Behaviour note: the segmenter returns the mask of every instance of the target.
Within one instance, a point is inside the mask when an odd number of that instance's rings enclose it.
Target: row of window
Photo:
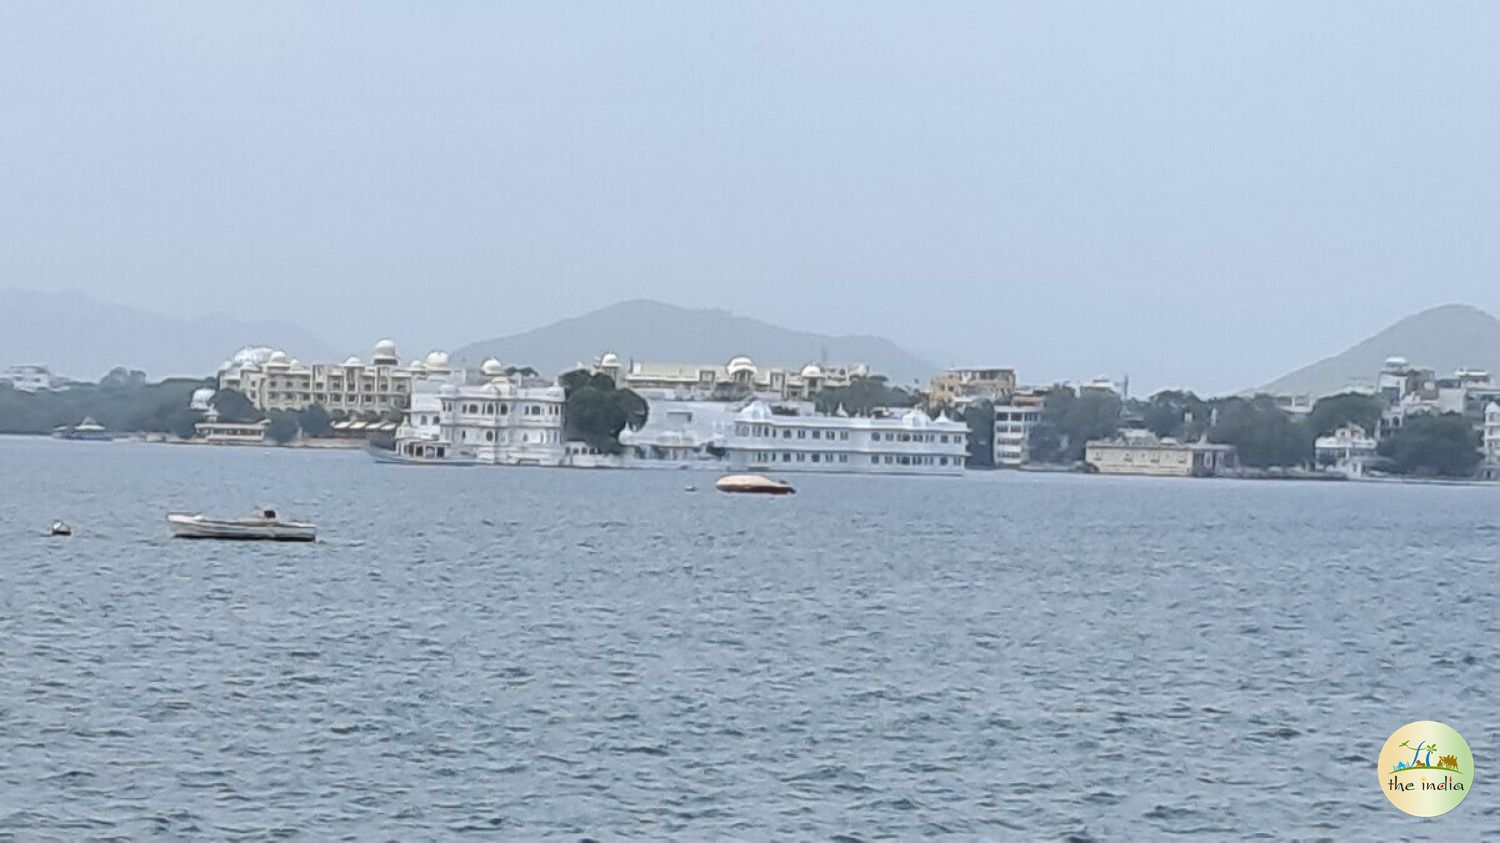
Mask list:
[[[480,431],[461,428],[459,432],[459,441],[464,442],[472,441],[477,442],[481,440],[487,443],[495,443],[508,444],[508,438],[503,432],[497,436],[496,430],[488,430]],[[519,435],[519,444],[557,444],[560,440],[560,432],[553,430],[532,432],[522,431]]]
[[[342,380],[335,378],[325,382],[320,379],[314,381],[309,378],[267,378],[264,382],[267,388],[280,389],[305,389],[310,386],[344,392],[346,386]],[[404,382],[396,382],[382,381],[378,383],[368,379],[363,381],[350,381],[347,385],[349,392],[368,392],[381,391],[403,393],[408,392],[408,384]],[[250,379],[251,384],[258,383],[254,379]]]
[[[398,396],[374,394],[354,395],[336,393],[332,394],[319,394],[288,392],[267,392],[267,402],[287,402],[320,403],[326,405],[355,404],[394,404]]]
[[[1006,421],[1025,422],[1034,423],[1040,420],[1040,413],[1035,411],[1016,411],[1006,412],[996,411],[995,418],[996,422]]]
[[[925,443],[957,443],[965,440],[962,434],[943,434],[895,432],[872,432],[870,436],[872,441],[910,442]],[[850,430],[825,430],[814,428],[781,428],[781,438],[788,439],[836,440],[849,441]],[[751,425],[741,424],[736,426],[736,435],[744,437],[776,438],[776,428],[770,425]]]
[[[757,465],[766,465],[778,462],[785,463],[805,463],[846,464],[850,461],[848,453],[757,452],[750,454],[750,463]],[[886,455],[869,455],[868,464],[877,465],[926,466],[956,466],[961,464],[961,458],[957,457],[916,455]]]
[[[460,412],[471,415],[505,416],[511,414],[511,404],[506,402],[473,402],[461,405]],[[561,405],[522,404],[516,406],[516,415],[533,416],[559,416],[563,413]],[[443,401],[443,412],[452,412],[454,408],[452,401]]]

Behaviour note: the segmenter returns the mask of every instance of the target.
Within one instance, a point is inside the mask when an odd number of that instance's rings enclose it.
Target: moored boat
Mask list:
[[[55,429],[52,434],[55,438],[78,441],[112,441],[115,437],[109,430],[96,422],[92,417],[84,419],[80,424],[71,426],[66,425]]]
[[[397,437],[394,449],[386,449],[367,444],[366,450],[376,462],[390,464],[438,466],[472,466],[478,464],[478,460],[472,456],[456,451],[449,442],[423,437]]]
[[[741,474],[725,476],[716,481],[715,486],[720,492],[735,493],[780,495],[795,494],[795,489],[787,483],[762,476]]]
[[[311,523],[279,520],[274,510],[265,510],[260,517],[226,520],[209,518],[198,514],[173,513],[166,517],[174,537],[194,539],[292,541],[315,541],[317,528]]]

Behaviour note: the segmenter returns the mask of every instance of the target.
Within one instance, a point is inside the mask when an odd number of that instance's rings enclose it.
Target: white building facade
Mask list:
[[[565,396],[562,387],[528,385],[522,377],[505,375],[498,361],[486,361],[482,370],[487,382],[475,385],[445,384],[439,388],[436,400],[437,425],[433,431],[431,401],[424,399],[405,414],[407,421],[398,433],[398,441],[405,436],[435,434],[435,440],[451,445],[454,453],[472,457],[485,464],[506,465],[562,466],[565,456],[563,436]]]
[[[935,420],[916,408],[897,417],[879,418],[835,416],[787,416],[774,414],[767,403],[755,400],[738,413],[723,440],[730,471],[754,471],[932,475],[962,475],[967,453],[967,424],[942,417]]]
[[[1364,464],[1377,456],[1377,441],[1358,424],[1349,424],[1335,430],[1326,436],[1318,437],[1315,441],[1315,461],[1319,465],[1362,475]]]
[[[1483,446],[1486,464],[1500,468],[1500,403],[1492,402],[1485,408],[1483,435]]]
[[[51,390],[60,382],[45,365],[22,364],[6,366],[0,369],[0,382],[7,383],[15,390],[25,392],[34,392]]]
[[[994,426],[993,459],[996,466],[1017,467],[1029,461],[1029,439],[1031,432],[1040,421],[1042,414],[1042,406],[1021,406],[1007,404],[994,406]]]

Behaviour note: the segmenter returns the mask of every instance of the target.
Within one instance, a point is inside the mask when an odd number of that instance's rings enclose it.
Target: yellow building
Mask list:
[[[1092,470],[1102,474],[1133,474],[1138,475],[1198,477],[1222,475],[1238,466],[1234,446],[1208,443],[1182,443],[1169,439],[1159,439],[1146,432],[1128,432],[1117,439],[1091,441],[1086,445],[1085,461]]]
[[[1004,367],[951,369],[933,378],[931,382],[931,399],[934,405],[955,405],[977,400],[988,400],[997,404],[1007,404],[1016,390],[1016,374],[1014,368]]]

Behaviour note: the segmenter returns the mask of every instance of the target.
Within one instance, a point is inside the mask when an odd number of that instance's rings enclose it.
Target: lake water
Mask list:
[[[1500,722],[1496,708],[1500,489],[989,474],[953,479],[795,477],[800,494],[782,499],[717,495],[705,474],[376,466],[361,454],[0,439],[0,837],[106,838],[499,839],[906,839],[950,834],[962,839],[1358,838],[1472,839],[1500,834]],[[1450,815],[1424,821],[1399,814],[1382,795],[1375,757],[1396,727],[1423,718],[1447,722],[1468,739],[1478,766],[1475,792]],[[174,508],[238,516],[267,504],[320,524],[319,544],[263,546],[172,541],[162,520]],[[69,540],[41,535],[59,517],[79,531]]]

